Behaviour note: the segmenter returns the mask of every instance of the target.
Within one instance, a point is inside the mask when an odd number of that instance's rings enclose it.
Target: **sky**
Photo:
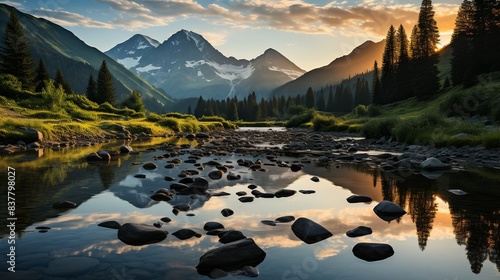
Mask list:
[[[421,1],[409,0],[339,0],[335,1],[315,0],[125,0],[51,0],[21,1],[1,1],[33,16],[47,19],[68,29],[86,43],[104,52],[136,34],[144,34],[162,42],[181,29],[190,30],[201,35],[223,54],[241,59],[251,59],[261,55],[267,48],[272,48],[284,55],[302,69],[308,71],[328,64],[336,58],[349,53],[356,47],[368,40],[379,41],[385,37],[390,25],[398,26],[402,23],[408,35],[417,20]],[[440,0],[433,2],[437,24],[441,35],[441,46],[449,43],[455,19],[461,0]]]

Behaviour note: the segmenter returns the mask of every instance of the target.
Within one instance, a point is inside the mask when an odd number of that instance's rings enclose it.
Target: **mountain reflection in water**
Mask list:
[[[240,180],[209,180],[211,189],[228,192],[231,196],[217,197],[176,195],[170,202],[156,202],[149,198],[154,191],[170,186],[163,178],[169,176],[176,178],[183,169],[193,169],[193,164],[183,163],[172,169],[163,168],[168,159],[155,160],[154,156],[163,155],[163,151],[158,150],[123,156],[106,164],[88,164],[84,159],[86,155],[99,149],[117,149],[117,142],[105,145],[57,151],[45,150],[42,156],[23,154],[0,158],[1,171],[12,165],[16,170],[16,229],[17,271],[28,277],[35,275],[37,280],[55,277],[53,270],[54,260],[76,256],[98,259],[98,266],[75,272],[97,279],[138,279],[187,279],[200,277],[194,268],[203,253],[219,246],[216,237],[203,234],[201,238],[180,240],[170,235],[162,242],[138,247],[124,244],[116,236],[116,230],[97,227],[98,223],[109,220],[116,220],[122,224],[127,222],[151,224],[163,217],[170,217],[173,221],[161,227],[171,233],[183,228],[190,228],[202,234],[205,221],[217,221],[223,223],[225,228],[241,230],[245,236],[250,237],[267,253],[266,259],[258,267],[262,279],[339,279],[492,279],[500,276],[500,195],[498,170],[483,169],[464,171],[452,171],[429,178],[419,174],[385,173],[367,164],[335,164],[325,167],[315,166],[313,156],[300,172],[291,172],[289,168],[265,165],[267,172],[252,171],[235,163],[241,158],[269,163],[265,155],[235,154],[205,157],[197,162],[213,160],[235,167],[229,171],[242,176]],[[333,237],[313,245],[305,244],[290,231],[291,222],[273,227],[262,224],[260,220],[272,220],[285,214],[312,219],[333,233]],[[378,242],[393,245],[395,255],[381,262],[367,263],[352,256],[351,249],[357,242]],[[261,192],[274,192],[282,188],[317,191],[307,195],[299,193],[287,198],[258,198],[250,203],[240,203],[235,193],[242,190],[250,194],[249,184],[255,184]],[[387,223],[373,213],[373,207],[381,200],[390,200],[404,208],[409,214]],[[361,225],[372,228],[373,234],[357,238],[347,238],[345,232]],[[77,202],[78,208],[66,211],[51,209],[51,204],[59,199]],[[345,201],[351,194],[365,195],[374,199],[372,203],[350,204]],[[8,230],[2,226],[0,246],[2,264],[6,260]],[[172,204],[187,203],[192,206],[190,212],[172,213]],[[154,162],[159,168],[150,171],[132,163]],[[231,208],[236,214],[224,218],[219,211],[224,208]],[[467,196],[455,196],[448,189],[461,189],[467,192]],[[5,191],[0,196],[0,209],[7,209]],[[17,279],[8,273],[4,269],[0,274],[1,279]],[[206,178],[212,167],[206,166],[199,176]],[[41,233],[36,230],[36,226],[49,226],[48,232]],[[292,162],[302,159],[283,157],[279,160]],[[0,172],[0,181],[6,182],[6,172]],[[189,155],[187,152],[177,157],[185,161]],[[146,174],[146,179],[134,178],[135,174]],[[6,211],[1,211],[0,218],[6,220]],[[312,176],[318,176],[319,182],[310,181]],[[69,273],[63,277],[78,277]]]

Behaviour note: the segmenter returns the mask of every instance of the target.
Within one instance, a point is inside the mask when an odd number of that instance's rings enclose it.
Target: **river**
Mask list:
[[[170,184],[179,180],[179,173],[186,169],[195,169],[192,163],[185,163],[198,145],[196,140],[157,138],[153,141],[129,143],[139,153],[123,155],[109,163],[93,164],[86,162],[85,156],[100,149],[117,150],[122,142],[110,143],[87,147],[35,151],[0,157],[0,220],[5,225],[0,228],[0,279],[209,279],[197,273],[196,266],[204,253],[220,246],[217,236],[206,235],[203,226],[208,221],[219,221],[227,229],[238,229],[267,253],[264,261],[257,266],[261,279],[500,279],[500,178],[498,170],[481,168],[461,171],[453,170],[426,177],[417,173],[402,174],[383,172],[372,163],[333,163],[319,167],[314,156],[295,158],[279,152],[280,143],[259,143],[260,147],[268,146],[279,156],[271,161],[268,153],[205,153],[197,162],[217,161],[228,166],[231,173],[241,176],[239,180],[210,180],[206,175],[215,168],[207,166],[196,177],[208,178],[211,192],[228,192],[229,196],[177,195],[170,201],[155,201],[149,198],[158,188],[168,188]],[[101,222],[113,220],[122,223],[156,224],[164,216],[172,219],[160,228],[169,232],[168,237],[160,242],[142,246],[127,245],[117,238],[117,230],[96,226]],[[303,243],[291,230],[291,222],[270,226],[260,222],[288,215],[311,219],[332,233],[331,237],[313,244]],[[352,252],[353,246],[364,241],[392,245],[395,254],[381,261],[368,262],[358,258]],[[262,192],[271,193],[284,188],[294,190],[314,190],[311,194],[298,193],[286,198],[257,198],[249,203],[239,202],[237,192],[246,192],[250,196],[251,183]],[[392,201],[406,210],[407,214],[388,223],[374,214],[373,209],[382,200]],[[166,150],[154,149],[164,142],[193,145],[186,149],[177,149],[179,155],[163,158]],[[181,240],[170,234],[184,227],[201,233],[201,237]],[[372,234],[354,238],[346,237],[346,231],[365,225],[373,230]],[[263,170],[253,171],[236,163],[241,159],[263,162]],[[74,209],[58,210],[51,207],[54,201],[69,200],[78,204]],[[347,203],[346,198],[354,194],[372,197],[372,203]],[[190,211],[173,214],[172,205],[185,202],[191,206]],[[293,173],[289,167],[279,167],[277,162],[302,164],[301,170]],[[173,158],[179,158],[183,162],[173,168],[163,167]],[[452,193],[448,189],[462,189],[469,194],[460,197]],[[144,170],[143,163],[153,162],[159,167],[153,170]],[[225,218],[220,211],[225,208],[231,208],[235,214]],[[225,279],[242,279],[233,272]],[[15,205],[7,203],[8,197],[15,197]],[[176,181],[166,182],[165,176],[172,176]],[[14,259],[15,272],[8,271]],[[15,224],[14,237],[8,226]],[[15,176],[8,174],[8,167],[15,171]],[[8,194],[8,185],[15,186]],[[146,178],[135,178],[142,173]]]

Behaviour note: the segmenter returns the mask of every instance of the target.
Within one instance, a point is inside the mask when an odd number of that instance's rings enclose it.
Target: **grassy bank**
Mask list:
[[[487,148],[500,148],[500,142],[500,85],[500,72],[480,76],[478,85],[466,89],[461,86],[457,86],[443,91],[431,100],[419,101],[414,98],[382,106],[358,106],[350,114],[340,117],[310,109],[304,110],[293,117],[285,124],[289,127],[311,127],[318,131],[338,131],[361,132],[366,138],[391,138],[400,142],[410,144],[430,145],[435,147],[454,146],[472,146],[483,145]]]
[[[228,129],[237,128],[234,124],[218,117],[196,119],[193,115],[173,113],[160,115],[153,113],[139,112],[126,108],[116,108],[107,103],[98,105],[79,95],[69,95],[56,106],[47,102],[40,96],[34,94],[28,98],[23,98],[18,100],[10,99],[0,96],[0,144],[16,143],[20,140],[30,142],[33,137],[21,128],[32,128],[41,132],[46,140],[59,140],[65,137],[89,138],[94,137],[108,136],[112,137],[125,130],[133,134],[139,134],[143,133],[153,136],[161,136],[170,135],[178,132],[193,133],[218,129]]]

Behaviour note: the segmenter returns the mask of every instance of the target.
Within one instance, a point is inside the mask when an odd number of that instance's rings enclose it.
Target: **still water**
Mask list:
[[[206,251],[220,246],[217,237],[206,235],[203,226],[207,221],[220,221],[226,228],[240,230],[267,253],[265,260],[257,266],[262,279],[500,279],[500,178],[498,170],[472,169],[465,171],[452,171],[428,178],[418,174],[381,173],[376,167],[368,164],[334,164],[324,167],[315,166],[314,159],[294,158],[279,155],[277,159],[288,162],[302,161],[304,166],[300,172],[272,165],[265,155],[232,153],[206,156],[197,162],[217,161],[235,167],[229,171],[241,176],[240,180],[211,180],[206,176],[213,168],[207,167],[197,176],[207,178],[211,189],[228,192],[230,196],[193,198],[179,195],[169,202],[155,202],[148,197],[159,188],[168,188],[171,183],[164,180],[165,175],[177,178],[182,169],[193,169],[193,164],[183,163],[172,169],[163,168],[170,158],[155,160],[155,156],[166,154],[161,150],[145,150],[167,140],[157,138],[155,143],[147,142],[130,143],[134,149],[144,151],[136,155],[125,155],[105,165],[87,164],[85,155],[100,149],[116,150],[122,143],[104,144],[90,147],[2,156],[0,160],[0,177],[2,185],[0,196],[0,245],[0,279],[209,279],[197,273],[195,266]],[[151,224],[159,221],[164,216],[173,220],[161,227],[170,233],[164,241],[144,246],[128,246],[118,239],[116,230],[97,226],[100,222],[114,220],[122,224],[129,222]],[[334,236],[314,244],[306,244],[294,235],[288,223],[269,226],[260,222],[286,215],[308,218],[324,226]],[[16,170],[15,185],[15,273],[8,271],[7,255],[10,251],[7,204],[7,170],[9,166]],[[352,247],[361,242],[390,243],[395,252],[393,256],[381,261],[367,262],[353,256]],[[315,190],[313,194],[298,193],[288,198],[257,198],[251,203],[240,203],[236,192],[245,191],[250,195],[249,184],[257,185],[261,192],[274,192],[283,188],[297,190]],[[373,207],[383,200],[390,200],[402,206],[408,213],[397,220],[385,222],[374,214]],[[240,158],[264,161],[267,172],[253,171],[236,163]],[[170,234],[184,227],[203,234],[200,238],[180,240]],[[348,238],[345,232],[358,226],[372,227],[373,234],[355,238]],[[71,200],[78,204],[77,209],[55,210],[50,206],[57,200]],[[353,194],[370,196],[374,202],[350,204],[345,199]],[[174,215],[171,206],[182,202],[189,203],[192,210]],[[154,162],[159,168],[150,171],[143,169],[141,163]],[[455,196],[448,189],[462,189],[470,194],[464,196]],[[220,211],[224,208],[231,208],[235,215],[223,217]],[[185,161],[190,156],[187,152],[176,157]],[[226,279],[240,279],[244,276],[229,275]],[[146,174],[146,179],[134,178],[135,174]],[[319,182],[312,182],[312,176],[319,177]],[[36,227],[50,227],[42,231]]]

